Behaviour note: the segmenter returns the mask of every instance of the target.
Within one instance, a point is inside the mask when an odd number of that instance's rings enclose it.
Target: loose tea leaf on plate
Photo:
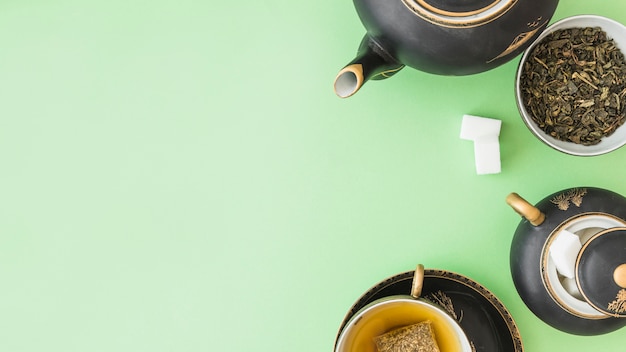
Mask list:
[[[612,39],[599,27],[557,29],[542,40],[533,48],[523,66],[519,84],[524,104],[533,121],[546,133],[559,140],[585,145],[593,145],[599,143],[603,137],[611,135],[626,120],[626,61],[623,54]]]

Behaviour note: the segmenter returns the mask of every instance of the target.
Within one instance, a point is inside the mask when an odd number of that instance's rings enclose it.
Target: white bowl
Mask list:
[[[517,105],[524,122],[531,132],[543,142],[553,148],[560,151],[571,155],[584,156],[591,156],[598,155],[610,152],[626,144],[626,126],[621,126],[616,129],[614,133],[607,137],[603,137],[598,144],[586,146],[572,142],[562,141],[555,138],[546,133],[533,121],[531,116],[527,111],[521,95],[520,83],[523,67],[529,55],[537,44],[543,39],[554,31],[569,28],[599,27],[607,33],[608,38],[613,39],[618,48],[626,55],[626,27],[620,23],[605,17],[593,15],[577,15],[560,20],[547,27],[545,31],[539,36],[535,40],[524,53],[517,69],[515,90]]]

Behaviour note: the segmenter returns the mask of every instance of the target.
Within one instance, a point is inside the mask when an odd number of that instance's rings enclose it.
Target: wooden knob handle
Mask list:
[[[516,193],[510,193],[506,198],[506,202],[519,214],[525,218],[534,226],[538,226],[542,224],[545,220],[545,215],[537,208],[532,205]]]
[[[620,264],[615,270],[613,274],[613,277],[616,284],[622,288],[626,288],[626,264]]]

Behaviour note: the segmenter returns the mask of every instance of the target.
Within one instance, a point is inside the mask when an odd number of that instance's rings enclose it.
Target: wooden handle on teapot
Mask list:
[[[516,193],[510,193],[506,198],[506,202],[519,214],[523,217],[527,219],[533,226],[538,226],[542,224],[545,220],[545,216],[539,209],[532,205]]]

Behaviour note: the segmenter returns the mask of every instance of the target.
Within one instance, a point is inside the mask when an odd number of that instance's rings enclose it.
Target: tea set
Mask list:
[[[509,194],[504,201],[522,217],[512,237],[510,252],[510,270],[516,290],[524,303],[536,316],[552,328],[574,335],[602,335],[626,326],[626,198],[612,191],[594,187],[577,187],[558,191],[533,204],[516,193]],[[393,1],[353,0],[356,11],[367,32],[358,48],[356,58],[340,70],[334,82],[335,93],[343,99],[352,96],[369,80],[381,80],[392,76],[406,66],[430,73],[445,75],[463,75],[481,72],[503,64],[523,52],[520,66],[527,60],[528,51],[550,32],[558,29],[598,25],[614,38],[618,46],[626,49],[626,27],[610,19],[591,15],[572,16],[547,26],[557,6],[558,0],[474,0],[461,2],[450,0],[399,0]],[[440,351],[523,351],[520,334],[513,318],[501,301],[482,285],[464,276],[450,271],[424,268],[420,263],[415,269],[384,279],[365,292],[350,308],[340,326],[333,352],[367,351],[376,352],[376,347],[369,341],[363,342],[364,337],[383,333],[397,326],[417,323],[420,318],[409,318],[404,312],[415,310],[425,312],[445,333],[445,340],[454,342],[455,347],[443,347]],[[554,149],[573,155],[590,156],[613,151],[626,143],[626,128],[618,129],[603,146],[588,149],[582,146],[556,142],[535,129],[520,101],[517,89],[519,112],[533,134]]]

